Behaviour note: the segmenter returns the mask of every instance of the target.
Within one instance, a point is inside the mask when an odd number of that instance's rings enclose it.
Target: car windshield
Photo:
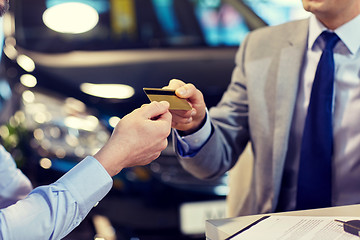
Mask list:
[[[142,0],[71,0],[17,0],[15,8],[15,35],[18,45],[29,50],[52,53],[61,52],[67,52],[75,50],[91,50],[89,51],[146,48],[231,47],[238,46],[249,31],[262,25],[273,25],[293,19],[303,17],[304,12],[299,1],[263,0]],[[94,28],[86,32],[73,34],[55,31],[49,28],[44,23],[44,11],[58,5],[71,2],[84,3],[97,11],[98,21]],[[88,15],[82,16],[80,9],[77,13],[77,21],[72,21],[72,25],[83,19],[86,23]],[[57,18],[62,20],[62,26],[70,13],[64,12]]]

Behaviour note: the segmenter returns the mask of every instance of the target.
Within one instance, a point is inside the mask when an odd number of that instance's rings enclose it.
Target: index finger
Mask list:
[[[149,104],[140,108],[141,111],[143,111],[143,115],[148,119],[152,119],[167,112],[169,108],[170,104],[168,102],[164,101],[159,102],[155,101],[154,101]]]
[[[182,81],[177,79],[172,79],[169,81],[169,85],[162,88],[165,89],[170,89],[175,90],[183,86],[184,85],[186,84]]]

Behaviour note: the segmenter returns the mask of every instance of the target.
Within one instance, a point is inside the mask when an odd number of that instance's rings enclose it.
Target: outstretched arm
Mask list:
[[[36,188],[24,199],[0,211],[0,240],[5,239],[60,239],[64,237],[78,225],[85,217],[94,205],[104,197],[112,187],[112,181],[111,177],[117,174],[124,168],[140,165],[145,165],[156,159],[167,145],[167,139],[171,129],[171,115],[168,111],[169,104],[165,102],[155,102],[143,106],[124,117],[115,128],[111,137],[102,149],[93,156],[88,156],[57,181],[49,185]]]

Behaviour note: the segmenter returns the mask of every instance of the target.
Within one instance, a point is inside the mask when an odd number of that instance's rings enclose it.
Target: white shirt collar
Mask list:
[[[341,40],[351,53],[352,55],[356,54],[359,50],[360,46],[360,31],[358,31],[360,24],[360,14],[358,16],[333,31],[338,35]],[[310,17],[309,29],[308,46],[310,49],[313,47],[316,40],[321,33],[325,30],[332,31],[328,30],[313,14]]]

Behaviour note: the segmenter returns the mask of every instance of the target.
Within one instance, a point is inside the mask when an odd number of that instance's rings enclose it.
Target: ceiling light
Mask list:
[[[134,90],[131,86],[120,84],[100,84],[84,83],[80,85],[81,92],[82,91],[87,94],[98,97],[104,98],[121,99],[125,99],[129,98],[133,96],[135,92]]]
[[[98,22],[99,16],[96,10],[92,7],[86,4],[77,2],[69,2],[56,5],[47,9],[43,14],[43,20],[46,26],[55,31],[63,33],[69,33],[74,34],[83,33],[88,31],[94,28]]]
[[[57,5],[61,3],[70,2],[78,2],[86,4],[96,9],[96,11],[100,14],[105,13],[109,11],[110,5],[109,0],[46,0],[46,7],[49,8],[53,6]]]

